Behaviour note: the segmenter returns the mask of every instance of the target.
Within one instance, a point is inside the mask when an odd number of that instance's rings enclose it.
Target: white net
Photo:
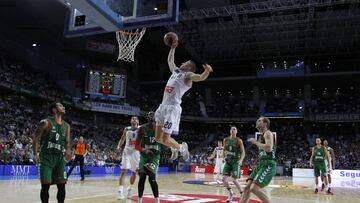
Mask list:
[[[146,29],[145,27],[141,29],[140,28],[135,30],[136,31],[118,31],[116,32],[116,36],[118,43],[119,49],[119,53],[117,61],[122,60],[128,62],[133,62],[134,58],[135,50],[138,44],[141,40],[144,34],[145,34]]]

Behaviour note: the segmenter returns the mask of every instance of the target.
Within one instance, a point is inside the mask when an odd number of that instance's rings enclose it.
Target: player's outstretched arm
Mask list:
[[[335,169],[335,165],[336,163],[334,151],[333,149],[330,150],[331,156],[331,158],[333,162],[333,166],[332,164],[333,169]]]
[[[124,142],[125,142],[127,129],[125,127],[122,134],[122,135],[118,143],[117,149],[120,149]]]
[[[312,164],[314,153],[314,148],[312,148],[312,154],[310,160],[310,167]]]
[[[38,147],[39,139],[44,133],[48,125],[48,121],[45,119],[43,120],[41,120],[39,125],[33,134],[33,141],[32,145],[33,149],[34,160],[35,164],[37,162],[38,154]]]
[[[172,46],[169,52],[168,57],[168,65],[171,72],[175,71],[177,69],[176,65],[174,61],[175,60],[174,57],[176,46]]]
[[[223,153],[225,157],[226,155],[226,140],[224,137],[223,142]]]
[[[328,154],[326,149],[324,146],[324,150],[325,158],[328,164],[329,163],[328,165],[327,163],[327,167],[329,167],[330,166],[330,162]]]
[[[88,146],[85,142],[85,152],[83,156],[84,156],[85,158],[88,153]]]
[[[207,158],[209,159],[207,160],[211,160],[215,158],[216,154],[216,150],[215,148],[211,156]]]
[[[141,152],[145,149],[141,146],[142,137],[143,138],[144,136],[144,128],[142,125],[139,130],[139,133],[136,139],[135,145],[135,149]]]
[[[241,156],[239,161],[240,167],[242,164],[246,154],[244,146],[242,140],[239,138],[238,137],[239,142],[238,143],[240,148],[241,154]]]
[[[191,72],[192,73],[187,74],[186,78],[193,82],[198,82],[206,80],[209,76],[210,73],[214,71],[213,70],[212,67],[208,64],[203,64],[204,72],[200,74],[196,74]]]
[[[66,133],[66,147],[65,145],[66,152],[65,157],[67,161],[70,161],[72,156],[71,144],[70,125],[68,125]]]
[[[270,131],[266,131],[268,132],[265,132],[264,136],[265,140],[265,144],[263,144],[257,141],[253,138],[248,139],[248,141],[254,144],[258,147],[262,149],[267,152],[271,152],[272,151],[273,143],[273,136],[271,132]]]

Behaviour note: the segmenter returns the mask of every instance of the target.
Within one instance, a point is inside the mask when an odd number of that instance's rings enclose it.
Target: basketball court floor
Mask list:
[[[360,182],[352,181],[343,181],[339,179],[333,181],[333,189],[334,195],[330,196],[321,191],[319,194],[313,194],[313,186],[312,179],[308,178],[302,178],[294,179],[290,177],[275,177],[266,190],[270,194],[273,203],[307,203],[314,202],[318,203],[327,202],[337,202],[356,203],[360,202]],[[186,202],[190,203],[211,202],[225,202],[227,195],[227,190],[222,187],[217,186],[213,179],[212,175],[184,173],[168,173],[158,175],[158,181],[161,197],[160,195],[161,202]],[[117,200],[118,176],[110,176],[86,177],[85,182],[81,182],[78,176],[72,176],[66,187],[66,202],[71,202],[76,203],[81,202],[92,203],[107,202],[111,203],[120,202],[136,202],[137,188],[137,184],[134,188],[132,200]],[[39,196],[40,186],[39,182],[36,177],[0,177],[0,202],[9,203],[33,203],[40,202]],[[149,184],[146,182],[143,203],[153,202],[152,195]],[[56,186],[52,186],[50,190],[50,202],[56,202]],[[252,197],[250,203],[255,203],[259,202],[256,197]],[[241,179],[243,185],[245,179]],[[128,183],[128,176],[125,182]],[[233,201],[237,202],[238,198]],[[235,192],[237,188],[233,188]]]

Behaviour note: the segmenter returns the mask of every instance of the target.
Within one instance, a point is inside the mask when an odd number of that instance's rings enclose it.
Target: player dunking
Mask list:
[[[276,143],[274,140],[273,133],[269,130],[270,124],[270,120],[265,117],[260,117],[256,122],[256,128],[261,134],[259,137],[258,142],[254,137],[247,140],[259,148],[259,160],[257,165],[254,171],[252,172],[247,180],[247,184],[244,190],[244,194],[239,203],[245,203],[249,200],[251,192],[257,196],[263,203],[270,203],[270,200],[267,194],[260,189],[267,186],[271,181],[272,177],[276,175],[276,155],[275,157],[276,149]]]
[[[58,189],[57,196],[58,203],[63,203],[65,199],[65,186],[66,180],[65,161],[63,152],[66,150],[65,156],[68,161],[71,159],[70,134],[70,125],[61,118],[65,113],[65,107],[60,103],[56,102],[51,104],[49,109],[53,116],[46,119],[41,120],[39,125],[33,135],[33,145],[34,161],[39,164],[39,168],[41,184],[40,198],[42,203],[47,203],[49,199],[49,189],[51,184],[56,184]],[[40,137],[40,153],[38,157],[38,141]],[[39,156],[39,162],[37,161]]]
[[[235,195],[230,186],[228,182],[228,178],[230,175],[233,179],[233,182],[237,188],[240,194],[242,194],[242,190],[241,189],[240,184],[237,179],[241,176],[240,168],[245,157],[245,152],[242,140],[240,138],[236,137],[237,133],[237,128],[233,125],[230,130],[230,136],[226,138],[223,140],[224,146],[225,160],[225,164],[223,168],[223,184],[225,188],[229,191],[229,194],[227,199],[226,202],[231,202]]]
[[[224,163],[224,150],[223,145],[221,140],[219,140],[218,143],[218,145],[214,150],[212,154],[208,159],[210,160],[215,158],[214,179],[217,183],[219,186],[220,184],[220,177],[223,169]]]
[[[192,86],[192,83],[206,80],[211,72],[213,71],[211,66],[207,64],[203,65],[204,70],[202,74],[195,74],[196,64],[191,60],[184,62],[178,69],[174,62],[174,58],[175,50],[178,44],[176,40],[176,42],[172,44],[168,56],[168,62],[169,68],[172,73],[168,81],[164,90],[163,98],[162,102],[158,108],[155,113],[156,126],[155,133],[157,142],[171,148],[172,150],[172,154],[171,159],[176,159],[179,151],[186,161],[189,157],[188,146],[184,141],[181,145],[172,138],[171,137],[172,133],[177,133],[179,128],[181,113],[182,109],[180,105],[181,103],[181,99],[185,92],[189,90]]]
[[[126,140],[125,148],[122,151],[121,174],[119,180],[119,184],[118,199],[123,199],[125,198],[124,193],[124,181],[126,174],[127,170],[129,169],[131,170],[130,185],[127,189],[127,198],[130,198],[131,196],[132,187],[135,182],[136,178],[136,174],[139,164],[140,156],[139,152],[135,148],[135,144],[138,134],[138,129],[139,121],[138,117],[134,116],[131,119],[131,126],[127,127],[123,130],[123,133],[120,140],[119,141],[117,148],[121,150],[121,147]]]
[[[319,190],[318,187],[319,184],[318,177],[321,176],[321,180],[324,181],[325,181],[325,186],[327,187],[326,171],[326,167],[325,160],[329,163],[329,159],[328,156],[327,151],[324,146],[322,146],[320,137],[319,139],[318,137],[316,140],[316,146],[314,146],[312,150],[312,154],[310,160],[310,166],[314,165],[314,169],[315,183],[316,184],[314,193],[317,194]],[[331,191],[327,190],[328,195],[329,194],[332,194]]]
[[[142,203],[142,199],[146,178],[148,175],[148,180],[152,190],[155,199],[155,203],[160,203],[159,194],[159,190],[158,185],[156,181],[156,175],[158,168],[160,160],[160,145],[155,140],[155,129],[154,112],[149,112],[147,118],[148,122],[140,127],[139,132],[138,139],[137,137],[135,148],[140,151],[141,157],[140,155],[139,176],[140,176],[138,184],[138,203]]]
[[[329,162],[326,162],[327,168],[328,187],[328,193],[331,192],[331,183],[332,179],[331,178],[332,171],[333,169],[334,171],[336,162],[335,157],[334,150],[330,147],[328,145],[328,141],[326,140],[323,141],[324,146],[327,151],[329,160]],[[322,189],[325,188],[325,184],[323,182]]]

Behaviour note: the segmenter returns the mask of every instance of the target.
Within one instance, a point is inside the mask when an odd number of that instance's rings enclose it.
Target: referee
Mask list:
[[[72,171],[78,162],[79,162],[80,168],[81,177],[81,181],[84,181],[84,167],[83,169],[84,163],[84,158],[88,152],[87,147],[87,146],[84,142],[84,138],[81,136],[78,143],[74,144],[75,158],[75,159],[72,163],[71,167],[68,172],[67,174],[67,178],[71,175]]]

